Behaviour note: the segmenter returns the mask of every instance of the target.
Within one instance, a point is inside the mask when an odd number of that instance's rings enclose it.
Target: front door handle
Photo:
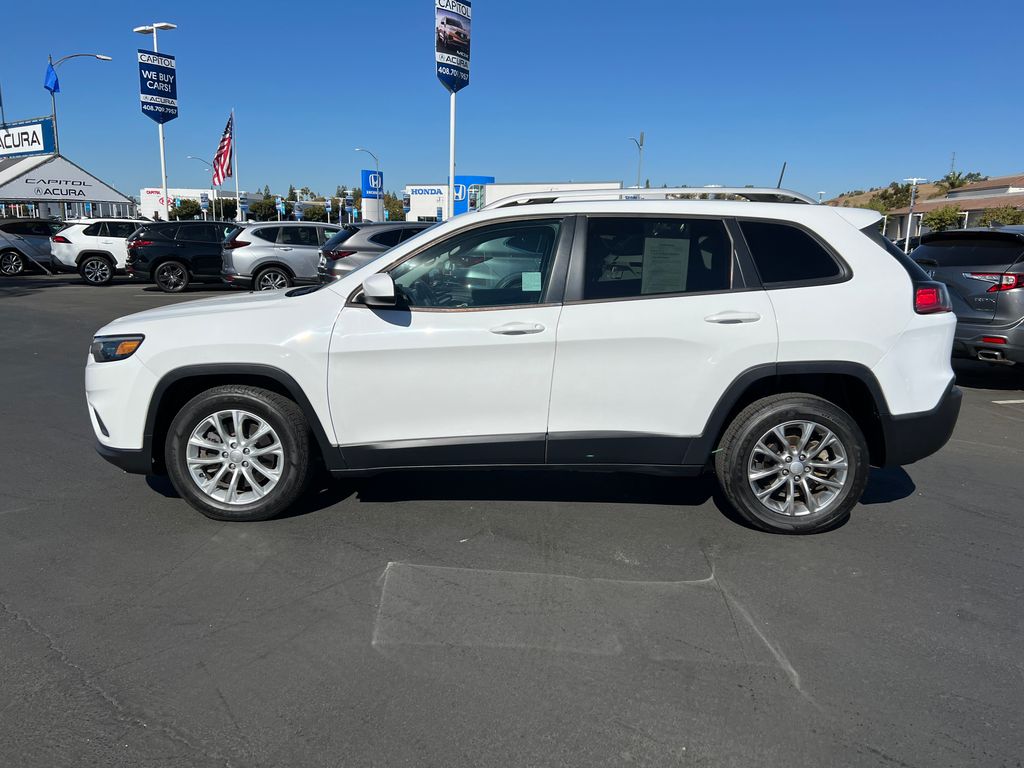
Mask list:
[[[761,319],[760,314],[752,312],[728,311],[722,312],[710,315],[704,318],[706,322],[720,324],[733,324],[757,322]]]
[[[502,335],[525,335],[539,333],[545,330],[545,326],[538,323],[516,322],[511,322],[489,329],[491,333]]]

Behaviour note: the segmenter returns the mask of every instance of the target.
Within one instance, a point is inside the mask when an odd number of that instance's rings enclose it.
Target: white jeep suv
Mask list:
[[[728,500],[751,525],[767,530],[800,533],[829,529],[844,521],[864,491],[870,466],[907,464],[939,450],[953,431],[961,400],[949,362],[955,322],[946,291],[877,234],[877,212],[827,207],[781,189],[579,191],[505,199],[422,232],[341,279],[326,285],[178,304],[121,318],[97,331],[85,375],[89,413],[104,457],[129,472],[168,474],[180,495],[207,516],[222,520],[265,520],[287,509],[305,489],[317,464],[336,476],[425,467],[513,467],[624,471],[691,476],[713,469]]]
[[[127,253],[126,238],[139,227],[142,222],[128,219],[90,219],[70,222],[52,237],[50,245],[52,267],[57,271],[68,272],[78,272],[87,284],[99,286],[110,284],[116,274],[124,274]]]

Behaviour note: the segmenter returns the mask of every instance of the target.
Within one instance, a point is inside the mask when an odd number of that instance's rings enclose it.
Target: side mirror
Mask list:
[[[395,283],[388,273],[379,273],[370,276],[364,280],[362,286],[364,303],[368,306],[395,306],[396,300]]]

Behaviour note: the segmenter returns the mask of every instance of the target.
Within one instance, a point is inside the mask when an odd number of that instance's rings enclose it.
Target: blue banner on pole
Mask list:
[[[435,0],[436,71],[439,80],[450,92],[455,93],[469,84],[470,68],[471,6],[470,0]]]
[[[141,109],[143,113],[158,123],[164,123],[176,118],[178,114],[176,64],[174,56],[138,49]]]

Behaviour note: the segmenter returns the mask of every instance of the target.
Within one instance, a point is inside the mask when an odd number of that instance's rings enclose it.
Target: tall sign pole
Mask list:
[[[450,94],[449,174],[448,179],[447,218],[454,216],[456,93],[469,84],[471,23],[471,2],[467,0],[435,0],[435,55],[437,77]]]
[[[174,56],[158,54],[157,25],[153,24],[152,28],[153,42],[153,51],[138,49],[138,55],[140,82],[140,98],[142,112],[158,124],[158,130],[161,171],[161,184],[163,200],[164,220],[169,220],[169,203],[168,198],[164,132],[163,127],[164,123],[178,116],[176,65]]]

